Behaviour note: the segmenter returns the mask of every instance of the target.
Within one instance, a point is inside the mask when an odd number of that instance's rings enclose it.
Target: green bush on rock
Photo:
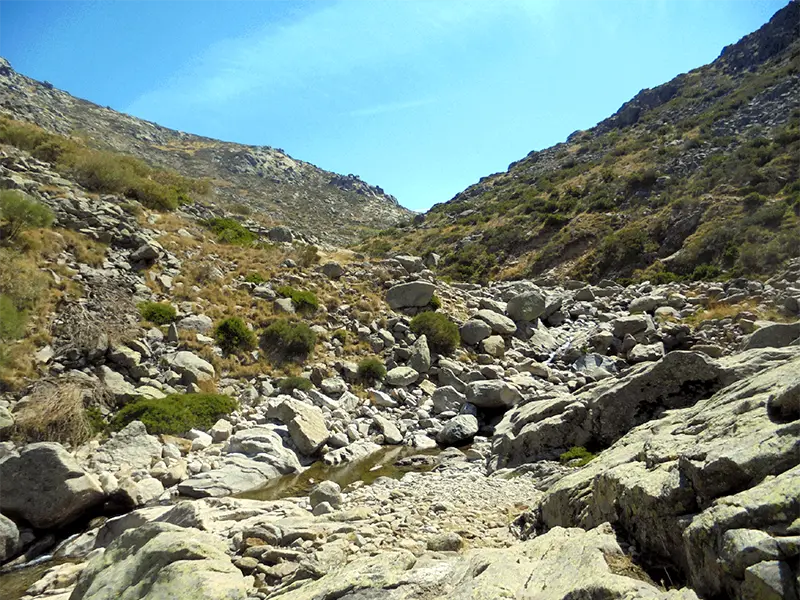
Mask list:
[[[358,365],[357,374],[359,379],[369,383],[373,383],[384,378],[387,371],[382,361],[377,358],[373,357],[362,360]]]
[[[165,325],[171,323],[176,319],[177,315],[176,309],[169,303],[143,302],[138,305],[139,312],[142,318],[156,325]]]
[[[287,319],[279,319],[274,321],[264,330],[261,341],[262,348],[278,360],[301,360],[311,353],[316,343],[316,335],[307,324],[300,322],[293,322]]]
[[[278,384],[280,391],[286,394],[291,394],[292,390],[298,389],[302,391],[307,391],[311,389],[313,385],[311,381],[303,377],[295,376],[294,376],[281,379]]]
[[[445,315],[441,313],[426,311],[416,316],[411,320],[410,327],[413,333],[419,336],[424,334],[427,339],[429,347],[432,351],[441,354],[450,354],[455,350],[460,341],[459,331],[457,325]]]
[[[161,399],[151,399],[141,398],[126,405],[115,415],[110,424],[112,430],[120,430],[134,420],[140,420],[150,434],[165,434],[180,435],[194,428],[208,429],[219,419],[227,415],[237,408],[237,402],[228,396],[214,394],[173,394]]]

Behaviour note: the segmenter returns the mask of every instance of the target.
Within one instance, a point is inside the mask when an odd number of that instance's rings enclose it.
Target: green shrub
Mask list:
[[[581,467],[585,465],[596,457],[593,453],[589,452],[585,447],[572,447],[566,452],[560,455],[559,459],[562,464],[567,464],[576,461],[573,466]]]
[[[722,271],[718,266],[707,264],[702,264],[695,267],[690,277],[694,281],[704,280],[705,281],[718,279],[722,275]]]
[[[247,275],[244,280],[246,282],[258,285],[265,283],[266,279],[263,278],[260,273],[255,272]]]
[[[767,199],[766,197],[756,192],[752,192],[743,199],[743,204],[744,208],[748,211],[753,211],[757,209],[766,203]]]
[[[359,363],[357,373],[360,380],[370,383],[373,383],[384,378],[387,371],[382,361],[375,357],[370,358],[366,358]]]
[[[442,304],[441,299],[435,294],[433,294],[429,303],[427,307],[434,311],[435,311],[441,308]]]
[[[290,394],[293,390],[297,389],[303,391],[309,391],[313,386],[312,382],[307,378],[296,376],[289,377],[279,380],[278,386],[281,391],[286,394]]]
[[[27,314],[23,311],[18,310],[11,298],[5,295],[0,294],[0,340],[6,340],[6,341],[18,339],[23,336],[25,329],[27,318]]]
[[[165,325],[174,321],[177,317],[176,309],[169,303],[143,302],[138,305],[138,307],[141,317],[145,320],[157,325]]]
[[[261,341],[262,347],[275,358],[280,360],[287,359],[299,360],[304,358],[312,352],[316,342],[316,335],[307,324],[300,322],[293,322],[286,319],[279,319],[274,321],[264,330]]]
[[[225,353],[233,353],[239,350],[246,351],[253,350],[257,345],[256,335],[250,330],[242,319],[234,316],[222,320],[216,327],[214,331],[214,336],[215,340]]]
[[[22,231],[28,229],[46,227],[52,224],[54,217],[50,208],[18,190],[0,190],[0,222],[5,223],[0,230],[0,239],[11,241],[15,240]]]
[[[343,345],[347,343],[349,335],[346,329],[339,329],[334,331],[331,337],[332,341],[333,340],[339,341]]]
[[[239,245],[249,245],[253,243],[257,240],[257,236],[234,219],[228,218],[212,218],[201,222],[204,226],[216,234],[217,240],[223,243]]]
[[[286,298],[290,298],[296,310],[303,312],[314,313],[319,307],[319,302],[314,292],[298,290],[290,286],[281,286],[276,289],[278,294]]]
[[[451,354],[459,344],[460,340],[460,335],[457,325],[445,315],[441,313],[427,311],[419,314],[412,319],[410,325],[411,330],[418,336],[425,334],[426,336],[429,348],[433,351],[440,354]]]
[[[152,399],[140,398],[124,406],[111,421],[110,426],[111,430],[120,430],[134,420],[139,420],[145,425],[149,434],[162,434],[181,435],[194,428],[208,429],[219,419],[227,415],[237,408],[237,403],[231,397],[215,394],[173,394],[161,399]]]

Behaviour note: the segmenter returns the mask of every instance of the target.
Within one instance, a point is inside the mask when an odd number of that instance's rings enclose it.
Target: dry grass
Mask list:
[[[729,318],[735,320],[739,319],[744,313],[748,313],[760,319],[778,322],[788,322],[793,320],[773,307],[760,306],[756,300],[751,299],[734,304],[712,301],[705,308],[701,308],[692,315],[684,319],[685,323],[694,326],[700,325],[703,321],[718,320]]]
[[[112,397],[108,390],[96,380],[66,377],[58,379],[50,378],[40,380],[35,384],[22,408],[15,415],[15,423],[14,436],[27,442],[50,441],[77,446],[94,436],[94,429],[86,410],[88,406],[109,405]]]

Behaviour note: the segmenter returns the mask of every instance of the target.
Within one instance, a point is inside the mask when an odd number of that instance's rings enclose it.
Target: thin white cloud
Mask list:
[[[353,117],[363,117],[395,112],[403,111],[429,105],[436,101],[433,99],[422,99],[410,101],[387,103],[349,111],[348,116]]]

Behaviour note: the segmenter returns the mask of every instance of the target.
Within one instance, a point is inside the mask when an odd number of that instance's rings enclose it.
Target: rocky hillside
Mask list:
[[[575,131],[564,143],[530,154],[501,173],[487,177],[403,228],[389,230],[360,246],[378,256],[395,250],[438,253],[444,258],[439,272],[458,280],[481,281],[552,274],[598,281],[603,278],[649,280],[701,279],[706,277],[771,274],[786,259],[800,255],[800,186],[798,172],[800,161],[800,76],[800,3],[791,1],[760,29],[723,49],[718,59],[656,88],[644,90],[613,115],[588,131]]]
[[[800,484],[800,262],[794,261],[766,281],[742,278],[712,282],[537,284],[528,280],[481,285],[445,283],[430,270],[436,257],[368,259],[343,249],[324,253],[296,240],[263,244],[236,220],[206,220],[189,211],[157,212],[126,196],[93,193],[18,147],[0,147],[0,349],[0,591],[10,600],[153,600],[194,597],[223,600],[550,598],[798,599]]]
[[[153,166],[170,169],[186,177],[209,179],[212,193],[204,200],[212,206],[267,217],[271,222],[290,224],[300,232],[328,242],[341,244],[353,240],[365,228],[383,228],[410,217],[412,213],[398,205],[397,200],[379,187],[368,184],[355,175],[339,175],[291,157],[282,150],[265,146],[249,146],[221,141],[176,131],[79,99],[44,82],[40,82],[15,72],[5,59],[0,58],[0,113],[17,120],[33,123],[52,133],[82,138],[96,147],[134,156]]]

